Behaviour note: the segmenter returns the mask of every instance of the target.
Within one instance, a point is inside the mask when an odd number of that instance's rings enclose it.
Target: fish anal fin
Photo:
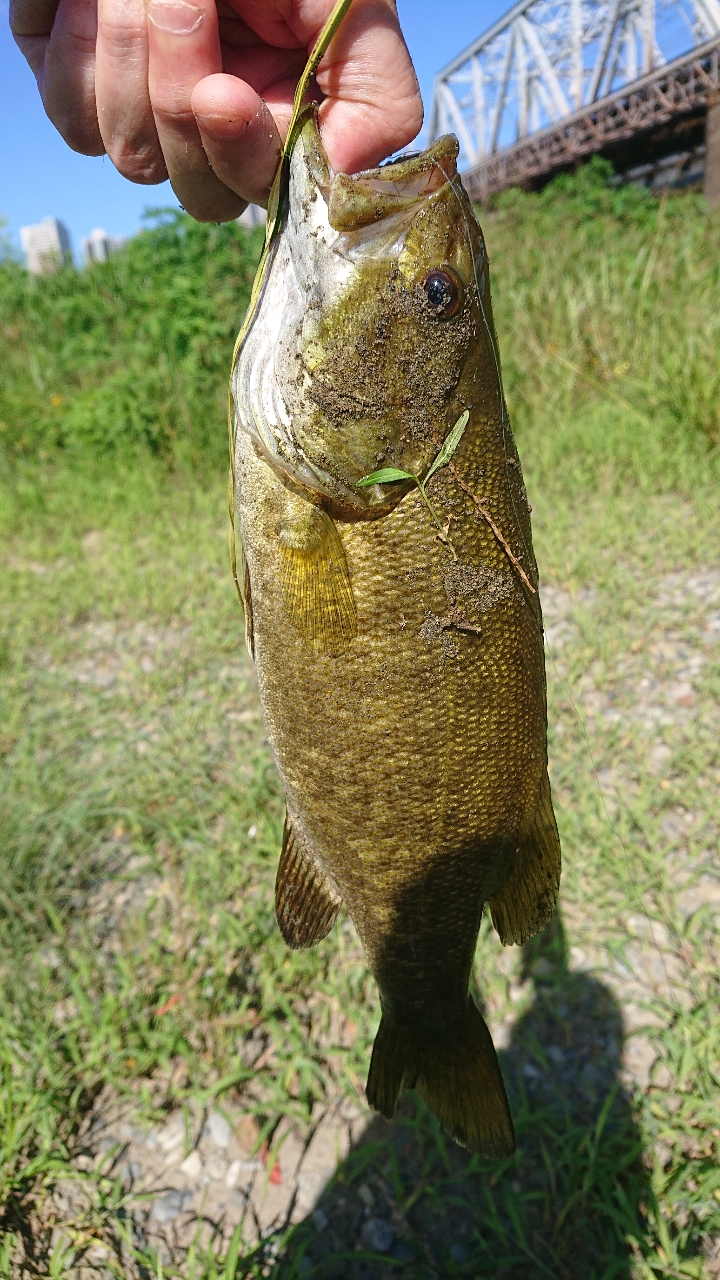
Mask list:
[[[281,586],[285,603],[292,623],[315,652],[331,656],[339,656],[347,650],[356,633],[357,621],[355,600],[343,544],[334,522],[327,513],[298,498],[302,506],[289,509],[279,529],[281,560]]]
[[[335,924],[343,899],[317,862],[304,838],[288,814],[286,817],[281,856],[276,880],[275,907],[277,922],[285,942],[293,949],[309,948],[326,936]]]
[[[491,1036],[476,1005],[468,998],[466,1016],[457,1029],[435,1039],[422,1039],[384,1013],[374,1044],[367,1086],[368,1103],[388,1119],[392,1119],[402,1087],[415,1088],[429,1110],[443,1127],[459,1144],[476,1153],[488,1157],[503,1157],[512,1153],[515,1146],[514,1131],[503,1081]]]
[[[501,890],[489,902],[493,924],[504,945],[522,944],[542,929],[552,916],[557,902],[561,870],[561,853],[559,837],[552,803],[549,780],[546,772],[539,796],[532,828],[519,846],[513,868]]]

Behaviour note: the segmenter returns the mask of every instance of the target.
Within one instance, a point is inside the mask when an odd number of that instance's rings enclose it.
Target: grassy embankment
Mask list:
[[[95,1240],[113,1243],[127,1270],[133,1246],[121,1183],[77,1161],[78,1137],[100,1091],[135,1092],[149,1117],[165,1106],[230,1097],[252,1109],[269,1144],[282,1114],[307,1125],[313,1107],[362,1083],[377,1018],[376,996],[349,933],[337,931],[313,953],[288,954],[272,921],[272,885],[282,820],[279,790],[263,740],[226,559],[224,377],[256,250],[238,229],[197,228],[184,219],[143,235],[108,265],[36,283],[11,262],[0,264],[0,438],[5,453],[0,496],[5,568],[0,580],[2,715],[0,1006],[0,1275],[18,1274],[11,1259],[36,1252],[36,1274],[67,1274]],[[652,611],[666,576],[720,567],[717,442],[720,437],[720,228],[692,196],[657,205],[642,193],[610,190],[587,170],[536,198],[511,193],[486,220],[507,389],[531,498],[543,581],[575,610],[549,662],[551,757],[566,864],[562,904],[571,967],[555,932],[541,954],[502,951],[488,929],[481,934],[477,978],[494,1024],[512,1028],[505,1063],[524,1062],[513,1096],[520,1142],[517,1157],[497,1167],[448,1153],[434,1125],[409,1106],[397,1132],[352,1156],[343,1173],[346,1189],[383,1178],[416,1262],[393,1261],[393,1275],[668,1277],[706,1275],[720,1222],[717,936],[710,907],[680,911],[681,870],[717,876],[717,727],[712,710],[720,669],[709,647],[697,685],[699,711],[653,731],[633,709],[654,639],[672,625]],[[650,917],[663,929],[665,982],[647,989],[647,1035],[659,1056],[642,1088],[619,1076],[615,1092],[535,1095],[522,1082],[557,1070],[544,1051],[560,1026],[568,1045],[584,1019],[607,1022],[606,1056],[619,1063],[618,977],[633,977],[637,921]],[[237,1249],[225,1260],[198,1249],[177,1271],[186,1276],[345,1274],[300,1229],[277,1266]],[[78,1167],[88,1182],[87,1203],[54,1231],[48,1188]],[[447,1223],[463,1203],[464,1256],[447,1254]],[[658,732],[669,752],[661,781],[646,764]],[[686,811],[699,819],[675,838],[666,817]],[[144,1275],[176,1274],[140,1250]],[[263,1047],[261,1071],[248,1066],[249,1040]],[[594,771],[610,781],[606,816]]]

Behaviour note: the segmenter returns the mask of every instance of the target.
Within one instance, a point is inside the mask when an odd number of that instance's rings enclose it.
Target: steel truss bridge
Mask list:
[[[683,116],[702,118],[710,107],[717,117],[720,100],[720,0],[519,0],[506,15],[437,75],[429,126],[430,142],[444,132],[455,132],[460,140],[464,182],[472,198],[480,200],[511,185],[531,183],[556,170],[573,166],[581,158],[599,150],[611,154],[613,147]],[[708,114],[708,152],[710,148],[710,118]]]

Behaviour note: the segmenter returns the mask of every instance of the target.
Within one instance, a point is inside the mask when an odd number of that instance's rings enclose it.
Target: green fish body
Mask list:
[[[291,158],[288,214],[271,252],[263,289],[234,366],[236,510],[242,542],[246,619],[268,734],[288,803],[276,896],[277,921],[290,947],[310,946],[329,933],[343,901],[355,923],[380,992],[382,1015],[368,1078],[368,1102],[390,1118],[403,1087],[415,1087],[448,1132],[471,1150],[498,1156],[513,1150],[512,1122],[491,1037],[468,989],[478,930],[486,902],[503,943],[521,943],[548,922],[557,899],[561,855],[548,782],[543,634],[527,499],[503,400],[483,237],[456,173],[457,142],[447,136],[425,153],[352,177],[330,173],[312,112],[308,114]],[[435,470],[422,492],[415,479],[371,479],[390,470],[423,480],[465,410],[467,422],[449,463]]]

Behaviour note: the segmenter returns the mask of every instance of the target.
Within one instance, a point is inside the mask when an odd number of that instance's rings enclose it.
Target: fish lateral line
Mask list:
[[[440,161],[436,159],[435,163],[443,174],[460,207],[465,227],[467,241],[470,248],[473,267],[473,273],[478,303],[491,348],[496,369],[500,394],[501,420],[503,435],[503,449],[508,490],[518,529],[527,555],[528,551],[515,505],[515,497],[509,480],[506,444],[506,429],[509,425],[505,400],[501,364],[494,325],[490,326],[485,312],[478,275],[476,258],[473,252],[466,211],[461,197],[456,188],[456,175],[447,173]],[[531,582],[496,524],[484,508],[481,502],[463,482],[457,472],[453,471],[456,480],[476,505],[533,596],[537,594],[537,589]],[[483,285],[485,282],[485,275],[483,271]]]

